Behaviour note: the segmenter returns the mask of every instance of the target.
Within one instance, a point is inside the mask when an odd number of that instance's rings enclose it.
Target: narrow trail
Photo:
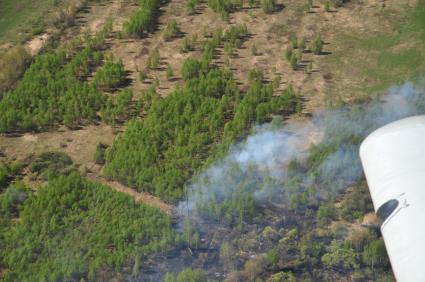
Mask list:
[[[159,198],[152,195],[146,192],[139,192],[116,181],[111,181],[104,178],[94,173],[89,173],[86,177],[91,180],[102,184],[107,185],[114,189],[115,191],[126,194],[134,198],[138,202],[142,202],[148,205],[159,209],[170,216],[174,207],[171,205],[166,203]]]

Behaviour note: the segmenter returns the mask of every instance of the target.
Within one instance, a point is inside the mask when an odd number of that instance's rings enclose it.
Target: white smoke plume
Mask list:
[[[324,183],[334,192],[339,191],[356,182],[362,178],[362,172],[358,156],[358,147],[362,139],[374,130],[390,122],[406,117],[419,114],[425,114],[425,99],[424,90],[416,87],[411,83],[406,83],[401,86],[391,88],[386,95],[372,101],[359,105],[314,113],[310,119],[301,121],[291,121],[285,124],[277,119],[271,123],[255,127],[251,135],[247,137],[245,141],[233,146],[225,157],[218,161],[194,178],[187,189],[187,199],[180,204],[179,208],[189,212],[206,203],[219,203],[249,194],[255,202],[263,203],[267,200],[280,201],[289,195],[285,187],[294,173],[302,178],[301,182],[308,185],[319,182]],[[304,164],[304,169],[291,168],[289,164],[295,159]],[[310,147],[315,146],[316,154]]]

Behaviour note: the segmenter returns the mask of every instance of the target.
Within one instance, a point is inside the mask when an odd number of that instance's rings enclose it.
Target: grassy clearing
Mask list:
[[[333,74],[335,81],[341,81],[331,86],[331,97],[340,97],[343,101],[368,98],[371,94],[382,92],[390,86],[396,84],[400,84],[407,80],[418,80],[425,72],[425,0],[420,0],[415,8],[403,13],[388,10],[383,16],[391,23],[389,27],[384,30],[366,33],[347,31],[336,35],[338,50],[324,62],[324,70]]]
[[[48,11],[60,1],[57,0],[0,0],[0,44],[8,42],[18,42],[24,40],[30,36],[38,33],[42,31],[44,25],[43,18]]]

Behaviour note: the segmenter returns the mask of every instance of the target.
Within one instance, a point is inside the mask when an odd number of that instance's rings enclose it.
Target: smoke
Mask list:
[[[376,129],[390,122],[409,116],[425,113],[425,98],[423,89],[416,88],[411,82],[401,86],[391,88],[386,95],[363,104],[314,113],[311,118],[305,120],[284,122],[277,117],[271,123],[255,127],[245,141],[231,147],[227,155],[193,178],[187,189],[187,199],[178,206],[184,212],[189,212],[202,210],[220,217],[223,211],[215,207],[221,205],[226,210],[245,204],[265,205],[269,202],[284,202],[295,194],[303,192],[313,186],[326,187],[325,193],[336,193],[362,179],[362,171],[358,155],[358,148],[363,138]],[[323,191],[315,193],[314,197],[322,197]]]

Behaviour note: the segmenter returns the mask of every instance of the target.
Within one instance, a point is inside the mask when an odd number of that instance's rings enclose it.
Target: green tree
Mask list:
[[[313,43],[312,50],[314,54],[319,55],[322,53],[323,43],[320,35],[319,35],[314,39]]]
[[[386,251],[384,242],[382,238],[379,239],[374,241],[373,241],[366,246],[362,254],[362,258],[363,262],[369,266],[373,269],[375,268],[373,267],[379,266],[384,267],[389,265],[389,263],[388,256]]]
[[[264,13],[273,13],[276,9],[276,7],[275,0],[261,0],[261,7]]]
[[[95,163],[102,165],[105,163],[105,153],[108,146],[102,143],[98,143],[96,147],[96,150],[94,155],[94,159]]]
[[[174,76],[174,73],[172,68],[170,64],[167,64],[167,70],[166,74],[167,80],[171,80]]]
[[[356,261],[356,254],[348,242],[340,242],[333,240],[328,248],[328,252],[322,256],[322,263],[329,267],[335,267],[344,271],[351,270],[358,267],[358,263]]]
[[[201,64],[198,60],[190,58],[189,59],[185,61],[182,67],[182,71],[181,71],[183,79],[186,80],[197,77],[201,69]]]
[[[157,48],[155,48],[152,53],[148,58],[148,67],[152,69],[157,69],[159,67],[160,63],[160,56],[159,49]]]
[[[177,23],[176,20],[171,20],[167,25],[163,33],[163,36],[166,41],[168,41],[179,36],[181,33],[180,28],[179,28]]]
[[[290,62],[291,67],[293,70],[297,70],[298,64],[298,57],[294,52],[291,57]]]

